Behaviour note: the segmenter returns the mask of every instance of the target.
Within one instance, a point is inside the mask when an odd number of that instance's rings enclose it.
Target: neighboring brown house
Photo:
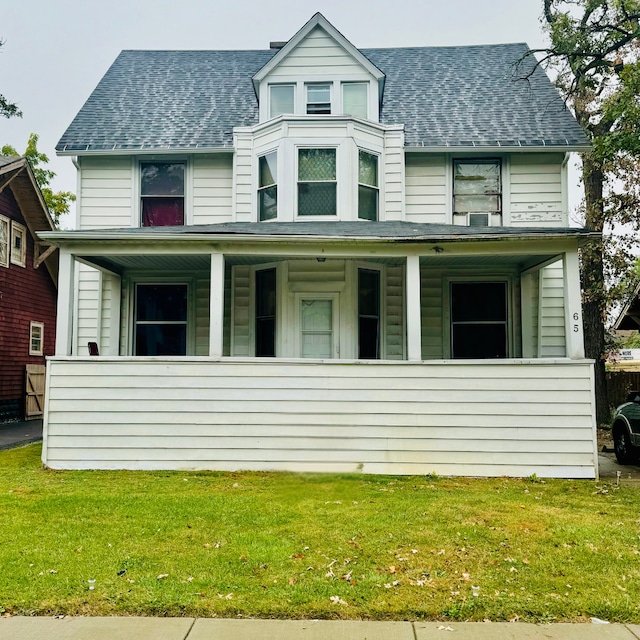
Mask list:
[[[25,417],[36,417],[42,413],[44,388],[43,370],[46,356],[54,354],[55,339],[58,257],[56,252],[34,239],[35,231],[52,230],[54,226],[28,161],[18,157],[0,157],[0,423]],[[31,379],[27,379],[28,369]]]

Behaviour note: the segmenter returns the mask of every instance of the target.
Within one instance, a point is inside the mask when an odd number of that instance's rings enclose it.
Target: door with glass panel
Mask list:
[[[336,333],[338,307],[337,303],[338,295],[323,297],[303,297],[299,299],[300,329],[300,355],[304,358],[314,358],[323,359],[339,357],[339,347]]]

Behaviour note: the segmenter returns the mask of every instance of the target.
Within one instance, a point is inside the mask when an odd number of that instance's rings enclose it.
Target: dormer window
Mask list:
[[[331,114],[331,86],[328,82],[321,84],[312,84],[306,85],[306,113],[312,115]]]
[[[277,218],[277,152],[274,151],[259,158],[259,186],[258,190],[259,212],[259,221],[265,221]]]
[[[337,212],[336,198],[337,194],[336,169],[336,149],[299,149],[298,154],[298,216],[335,216]]]
[[[292,84],[285,84],[281,85],[270,85],[269,90],[269,117],[273,118],[283,114],[293,114],[295,111],[295,86]]]
[[[342,112],[346,115],[350,115],[368,119],[368,83],[342,83]]]
[[[160,163],[141,163],[141,226],[167,226],[184,224],[184,179],[185,167],[184,163],[158,162]]]

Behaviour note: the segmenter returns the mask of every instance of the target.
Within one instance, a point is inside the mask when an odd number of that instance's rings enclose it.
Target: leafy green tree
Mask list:
[[[541,64],[552,71],[557,85],[578,121],[592,141],[592,151],[581,154],[582,177],[585,193],[583,207],[584,225],[587,229],[603,233],[603,241],[592,243],[581,251],[584,326],[586,355],[596,361],[596,403],[598,424],[608,423],[610,414],[607,395],[604,357],[606,352],[605,323],[609,304],[616,291],[609,283],[618,280],[628,265],[632,239],[621,239],[611,231],[625,223],[637,229],[640,223],[638,183],[640,150],[640,72],[638,43],[640,36],[640,0],[543,0],[543,28],[550,38],[549,48],[531,51],[529,55],[538,54]]]
[[[0,95],[0,115],[6,118],[15,117],[22,117],[22,113],[16,104],[12,103],[1,94]],[[0,48],[4,45],[4,41],[0,41]]]
[[[45,167],[49,161],[48,156],[37,149],[37,144],[40,137],[36,134],[31,132],[25,152],[22,154],[18,153],[16,149],[10,145],[4,145],[0,150],[0,155],[5,156],[17,156],[24,155],[28,160],[32,168],[35,177],[51,216],[56,226],[59,224],[60,216],[69,212],[71,202],[75,201],[76,197],[72,192],[64,191],[59,191],[55,192],[51,189],[50,185],[56,174],[51,170]]]

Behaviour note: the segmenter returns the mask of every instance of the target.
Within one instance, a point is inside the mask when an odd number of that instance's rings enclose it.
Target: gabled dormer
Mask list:
[[[373,64],[320,14],[316,13],[252,78],[259,103],[259,120],[264,122],[280,115],[351,115],[378,123],[385,78],[384,73]]]

